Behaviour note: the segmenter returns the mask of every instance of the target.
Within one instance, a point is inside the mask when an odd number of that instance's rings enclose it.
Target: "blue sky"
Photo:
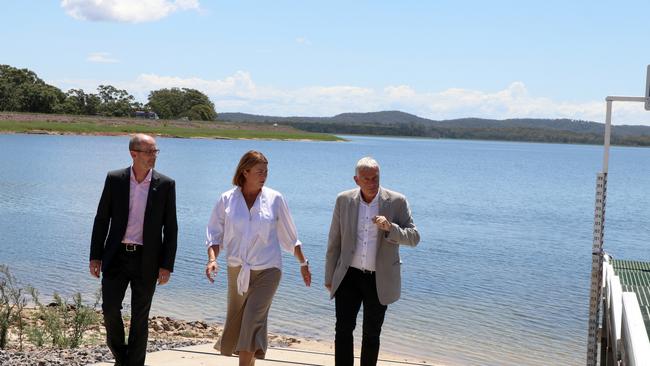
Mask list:
[[[145,103],[149,91],[173,86],[197,88],[210,96],[219,112],[241,112],[275,115],[329,116],[345,112],[363,112],[396,109],[433,119],[471,117],[494,118],[570,118],[603,121],[606,95],[643,96],[650,55],[650,1],[635,1],[339,1],[99,0],[27,0],[0,2],[0,63],[33,70],[44,80],[66,90],[79,87],[93,93],[99,84],[111,84],[127,90]],[[639,104],[615,104],[614,123],[650,124],[650,114]]]

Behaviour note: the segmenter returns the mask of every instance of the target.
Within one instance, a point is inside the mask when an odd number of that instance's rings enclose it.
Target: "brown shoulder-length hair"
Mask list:
[[[250,169],[257,164],[261,163],[268,164],[267,158],[260,152],[254,150],[250,150],[243,155],[240,160],[235,172],[232,182],[235,186],[243,187],[246,180],[244,176],[243,172]]]

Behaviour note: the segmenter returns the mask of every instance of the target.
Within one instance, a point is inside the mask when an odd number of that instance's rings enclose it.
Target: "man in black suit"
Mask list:
[[[91,243],[89,268],[92,275],[99,278],[102,271],[102,307],[107,337],[107,345],[115,357],[116,365],[144,365],[148,334],[148,317],[157,280],[159,285],[167,283],[173,270],[177,244],[177,227],[174,180],[153,170],[158,152],[154,137],[138,133],[129,141],[129,149],[133,162],[131,167],[108,172],[94,222]],[[131,322],[128,340],[126,344],[121,311],[126,289],[129,284],[131,288]]]

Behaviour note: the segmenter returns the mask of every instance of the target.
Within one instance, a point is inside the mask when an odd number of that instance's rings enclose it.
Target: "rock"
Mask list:
[[[156,321],[152,323],[151,326],[155,331],[159,332],[163,331],[163,327],[161,322],[160,321]]]

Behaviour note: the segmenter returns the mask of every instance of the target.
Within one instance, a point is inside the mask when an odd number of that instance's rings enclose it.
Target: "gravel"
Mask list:
[[[96,346],[86,346],[74,349],[61,349],[46,347],[20,352],[12,350],[0,350],[0,365],[5,366],[45,366],[54,365],[79,366],[112,360],[113,357],[106,345],[100,345]],[[209,340],[203,339],[187,339],[183,340],[177,339],[173,340],[153,339],[148,342],[147,352],[152,352],[179,348],[202,344],[209,342]]]

